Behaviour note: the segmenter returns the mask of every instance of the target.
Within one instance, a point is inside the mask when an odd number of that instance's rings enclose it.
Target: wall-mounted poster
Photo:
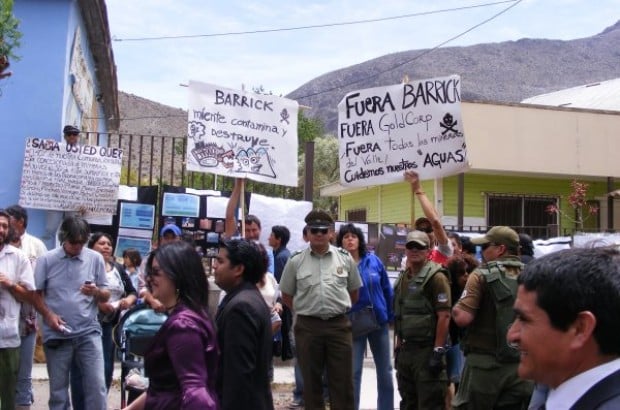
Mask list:
[[[125,202],[121,202],[120,206],[119,227],[129,228],[144,229],[152,230],[154,227],[155,209],[155,205]]]
[[[181,216],[197,218],[199,216],[200,204],[200,197],[196,195],[190,194],[165,192],[163,195],[162,208],[162,215],[167,216]]]

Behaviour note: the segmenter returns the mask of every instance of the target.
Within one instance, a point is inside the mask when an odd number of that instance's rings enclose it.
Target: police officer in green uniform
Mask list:
[[[327,369],[328,387],[332,409],[354,409],[352,361],[352,342],[351,325],[346,313],[357,300],[362,282],[355,262],[347,251],[329,244],[333,233],[333,219],[325,211],[313,210],[305,218],[308,230],[309,248],[293,253],[283,271],[280,284],[283,302],[296,313],[297,319],[294,328],[297,357],[304,382],[304,401],[307,409],[324,409],[322,374]]]
[[[451,297],[447,272],[438,264],[428,260],[430,249],[430,241],[428,235],[421,231],[412,231],[407,235],[406,246],[407,265],[395,284],[394,298],[395,330],[395,362],[398,386],[401,398],[400,409],[441,410],[445,409],[445,398],[448,382],[445,366],[445,356],[450,317]]]
[[[484,263],[470,274],[464,291],[453,309],[452,315],[456,324],[461,327],[467,327],[467,333],[461,343],[466,357],[465,366],[458,392],[452,403],[454,409],[467,409],[471,410],[492,409],[518,410],[527,408],[533,386],[531,382],[519,379],[517,373],[519,358],[518,351],[508,346],[506,338],[508,329],[514,320],[513,306],[517,289],[517,278],[523,266],[518,257],[519,237],[515,231],[505,226],[497,226],[492,228],[482,237],[472,239],[471,242],[481,246]]]

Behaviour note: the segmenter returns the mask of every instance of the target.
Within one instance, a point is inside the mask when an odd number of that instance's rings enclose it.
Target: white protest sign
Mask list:
[[[386,184],[403,181],[403,173],[407,170],[415,170],[423,180],[462,173],[467,167],[467,158],[460,104],[460,76],[444,77],[410,82],[403,84],[360,90],[348,93],[338,105],[338,129],[340,169],[340,183],[349,186],[362,186]]]
[[[95,214],[116,214],[123,151],[119,148],[85,145],[67,145],[51,139],[29,138],[26,143],[19,201],[19,205],[29,208],[72,211],[82,209]]]
[[[194,81],[189,81],[187,170],[205,172],[227,176],[247,178],[257,181],[290,186],[298,186],[297,158],[298,147],[297,130],[298,103],[292,100],[271,95],[263,95],[240,91]]]
[[[302,238],[302,233],[303,229],[306,224],[304,220],[306,216],[312,209],[312,202],[270,197],[252,193],[249,209],[249,213],[257,216],[261,221],[261,242],[267,244],[269,236],[271,232],[271,227],[275,225],[282,225],[287,227],[291,233],[291,237],[287,247],[292,251],[304,248],[307,246]]]

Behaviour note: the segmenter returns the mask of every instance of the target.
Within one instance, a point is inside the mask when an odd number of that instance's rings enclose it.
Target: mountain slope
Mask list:
[[[441,48],[429,53],[425,50],[414,50],[387,55],[359,64],[328,73],[308,82],[286,96],[298,100],[300,104],[312,107],[308,115],[322,119],[328,131],[335,132],[337,125],[337,104],[348,91],[400,83],[406,74],[411,80],[458,74],[462,77],[461,95],[464,100],[478,101],[518,102],[528,97],[561,89],[620,77],[620,22],[591,37],[567,41],[557,40],[531,39],[457,47]]]

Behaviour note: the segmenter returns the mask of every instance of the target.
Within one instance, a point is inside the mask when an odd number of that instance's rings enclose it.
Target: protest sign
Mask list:
[[[304,248],[308,245],[302,240],[302,232],[305,225],[304,219],[308,213],[312,210],[312,202],[270,197],[253,193],[251,199],[248,213],[259,216],[262,228],[260,239],[262,243],[268,243],[268,239],[271,233],[271,227],[275,225],[282,225],[287,227],[292,235],[287,246],[291,251]]]
[[[348,93],[338,105],[338,128],[340,171],[340,183],[349,186],[362,186],[386,184],[403,181],[403,173],[407,170],[415,170],[422,179],[437,178],[463,172],[467,167],[466,149],[460,105],[460,76],[453,76],[414,81],[403,84],[360,90]]]
[[[72,211],[83,209],[90,213],[101,214],[116,214],[117,202],[122,161],[122,149],[109,147],[85,145],[68,145],[51,139],[29,138],[26,143],[19,201],[19,205],[29,208]]]
[[[190,81],[189,87],[187,170],[205,172],[234,177],[247,178],[257,181],[290,186],[297,186],[298,181],[297,162],[298,143],[297,136],[297,125],[298,105],[296,101],[270,95],[263,95],[240,91],[194,81]]]

